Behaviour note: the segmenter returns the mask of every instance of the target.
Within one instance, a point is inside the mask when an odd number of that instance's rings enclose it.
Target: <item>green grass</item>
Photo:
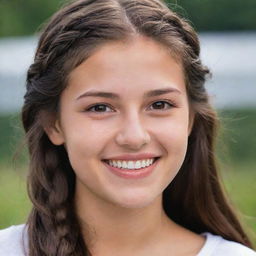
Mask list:
[[[16,170],[15,171],[9,166],[0,165],[0,177],[1,175],[0,184],[0,204],[1,208],[0,213],[0,228],[9,227],[7,226],[23,223],[26,219],[30,210],[31,205],[26,192],[25,171],[24,167]]]
[[[223,163],[221,174],[226,191],[232,204],[237,211],[239,217],[248,233],[251,237],[255,247],[256,247],[256,194],[256,163],[242,163],[244,164],[228,165]]]

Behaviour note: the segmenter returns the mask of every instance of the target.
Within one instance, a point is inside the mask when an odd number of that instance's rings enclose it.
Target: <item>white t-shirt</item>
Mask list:
[[[200,251],[196,256],[256,256],[256,252],[239,243],[231,241],[226,240],[219,236],[206,232],[201,234],[206,237],[206,241],[204,245]],[[22,241],[22,236],[24,231],[24,244],[25,250],[27,250],[28,242],[27,234],[27,230],[25,224],[20,225],[12,226],[6,229],[0,230],[0,256],[24,256],[26,255],[23,250]]]

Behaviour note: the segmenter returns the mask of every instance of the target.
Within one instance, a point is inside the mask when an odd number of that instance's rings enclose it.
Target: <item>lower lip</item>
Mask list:
[[[114,174],[120,177],[128,179],[139,179],[147,177],[151,174],[158,163],[158,158],[153,164],[147,167],[135,170],[123,169],[118,168],[111,166],[105,162],[103,160],[103,162],[108,169]]]

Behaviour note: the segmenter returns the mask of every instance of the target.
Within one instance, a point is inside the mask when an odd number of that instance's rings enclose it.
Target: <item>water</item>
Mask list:
[[[206,87],[210,95],[213,105],[218,108],[251,107],[256,107],[256,32],[244,33],[200,33],[201,49],[201,56],[203,63],[209,67],[213,74],[213,78],[206,83]],[[23,102],[23,97],[25,90],[25,77],[26,71],[32,62],[37,42],[37,37],[22,37],[20,38],[8,38],[0,39],[0,112],[12,112],[19,111]]]

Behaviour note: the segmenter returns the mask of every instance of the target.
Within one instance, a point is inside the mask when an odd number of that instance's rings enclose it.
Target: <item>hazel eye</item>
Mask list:
[[[108,112],[110,111],[105,111],[108,107],[110,110],[110,107],[105,104],[97,104],[93,106],[92,106],[85,111],[90,112],[103,113]],[[112,112],[111,110],[110,112]]]
[[[169,109],[175,106],[173,105],[175,104],[172,104],[166,101],[156,101],[158,102],[154,102],[151,106],[155,106],[155,109],[160,110],[164,110]],[[167,106],[167,108],[164,107]]]

